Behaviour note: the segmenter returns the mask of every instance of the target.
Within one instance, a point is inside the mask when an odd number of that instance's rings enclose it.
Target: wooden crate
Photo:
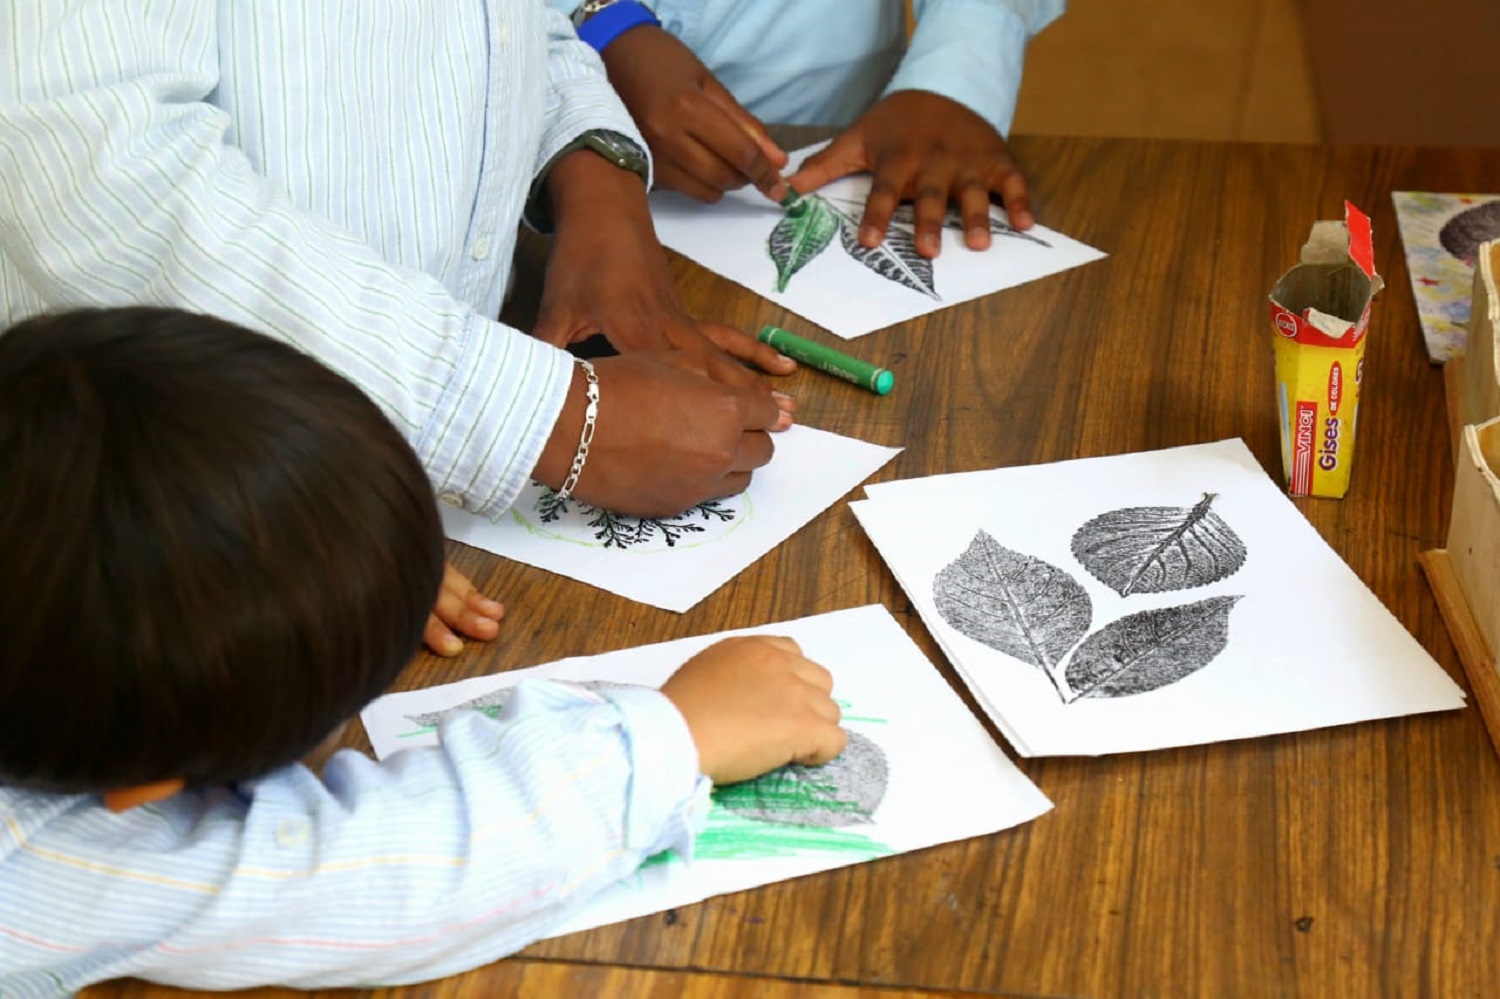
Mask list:
[[[1457,462],[1452,515],[1446,549],[1423,553],[1421,560],[1450,633],[1457,648],[1496,750],[1500,753],[1500,677],[1496,668],[1496,653],[1500,646],[1500,475],[1500,417],[1483,424],[1464,428]]]
[[[1476,259],[1472,301],[1463,368],[1463,395],[1462,420],[1465,425],[1479,425],[1500,416],[1500,352],[1497,348],[1496,338],[1500,333],[1500,294],[1497,290],[1497,278],[1500,274],[1500,240],[1482,244]]]

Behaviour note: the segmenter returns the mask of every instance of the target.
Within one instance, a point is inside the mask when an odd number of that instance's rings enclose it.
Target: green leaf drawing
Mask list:
[[[1113,510],[1088,521],[1075,532],[1070,545],[1074,555],[1089,573],[1124,597],[1134,593],[1154,593],[1199,587],[1223,580],[1238,570],[1246,560],[1247,548],[1232,528],[1210,508],[1217,494],[1207,493],[1193,507],[1138,507]]]
[[[1006,548],[981,529],[961,555],[937,574],[933,583],[935,605],[945,621],[965,636],[1046,671],[1051,679],[1055,667],[1088,630],[1092,619],[1092,603],[1086,591],[1069,573],[1045,561]]]
[[[1137,612],[1112,622],[1088,637],[1073,655],[1065,671],[1073,696],[1064,700],[1127,696],[1152,691],[1181,680],[1207,665],[1225,648],[1228,638],[1228,616],[1240,595],[1210,598],[1196,603]]]
[[[777,268],[777,292],[784,292],[792,276],[826,249],[839,225],[839,218],[827,200],[818,195],[809,195],[797,201],[771,231],[767,245],[768,251]]]
[[[934,288],[932,261],[921,256],[916,249],[913,234],[899,226],[890,229],[885,240],[873,248],[861,245],[858,238],[859,223],[851,216],[839,211],[838,226],[843,249],[852,257],[882,277],[941,301]]]

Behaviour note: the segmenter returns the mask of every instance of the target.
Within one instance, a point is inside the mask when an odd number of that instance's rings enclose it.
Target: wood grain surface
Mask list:
[[[516,959],[413,995],[661,995],[651,985],[529,991],[539,962],[604,983],[614,967],[645,969],[690,996],[791,995],[767,983],[850,985],[1033,996],[1492,995],[1500,966],[1500,766],[1473,709],[1255,740],[1107,758],[1019,760],[1057,809],[1019,829],[710,900],[700,905],[533,945]],[[1013,146],[1030,174],[1040,221],[1111,253],[1108,259],[857,339],[845,349],[895,370],[899,387],[885,399],[808,370],[783,380],[805,423],[905,449],[876,480],[1058,460],[1242,437],[1270,473],[1280,478],[1267,291],[1294,261],[1314,219],[1340,217],[1346,197],[1373,215],[1377,265],[1388,283],[1373,310],[1351,493],[1344,500],[1299,500],[1298,507],[1408,629],[1462,683],[1462,670],[1416,561],[1419,551],[1443,546],[1452,482],[1441,373],[1427,363],[1390,200],[1391,190],[1483,191],[1500,176],[1500,149],[1354,148],[1020,137]],[[453,660],[418,658],[399,683],[410,688],[555,659],[877,602],[887,604],[955,687],[955,676],[842,502],[684,616],[649,608],[525,566],[455,546],[456,562],[510,607],[501,638]],[[673,264],[687,303],[700,315],[752,330],[770,322],[831,345],[835,337],[681,258]],[[92,995],[146,995],[147,990],[98,989]],[[1286,606],[1286,615],[1318,615],[1317,606]],[[718,973],[751,976],[738,992]],[[520,310],[535,280],[521,282]]]

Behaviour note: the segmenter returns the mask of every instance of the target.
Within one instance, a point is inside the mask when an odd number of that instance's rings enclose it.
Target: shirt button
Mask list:
[[[480,237],[474,244],[472,250],[472,257],[476,260],[483,260],[488,256],[490,248],[490,241],[488,237]]]
[[[275,837],[280,845],[286,847],[295,847],[306,843],[309,837],[309,830],[306,822],[300,820],[288,819],[281,822],[276,828]]]
[[[444,504],[462,509],[463,505],[463,497],[456,493],[451,491],[447,491],[440,494],[439,498]]]

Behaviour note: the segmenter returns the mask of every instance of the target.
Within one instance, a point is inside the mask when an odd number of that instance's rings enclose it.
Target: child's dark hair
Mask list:
[[[56,792],[98,792],[180,777],[195,785],[252,778],[299,759],[386,687],[416,649],[442,577],[442,525],[421,463],[393,425],[357,387],[288,345],[212,317],[151,308],[78,311],[33,318],[0,335],[0,782]]]

